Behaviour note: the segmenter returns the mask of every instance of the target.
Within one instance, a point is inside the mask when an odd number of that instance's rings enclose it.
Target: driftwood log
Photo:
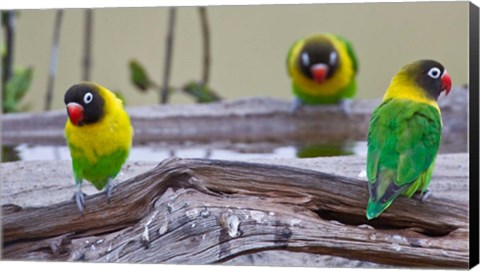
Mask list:
[[[292,102],[262,97],[255,97],[209,104],[193,105],[158,105],[127,108],[135,130],[134,145],[149,143],[156,143],[168,145],[185,141],[194,142],[265,142],[283,144],[299,143],[304,144],[340,143],[347,141],[365,141],[372,112],[380,102],[380,99],[368,100],[356,100],[352,103],[351,114],[346,115],[336,106],[306,106],[297,112],[292,112]],[[5,145],[28,144],[51,144],[64,145],[63,129],[67,117],[64,109],[45,113],[21,113],[2,116],[2,141]],[[448,97],[440,97],[439,104],[442,110],[442,117],[444,126],[440,153],[467,152],[468,116],[468,89],[455,87]]]
[[[469,233],[467,192],[468,188],[468,155],[440,155],[437,164],[447,175],[443,176],[436,171],[432,183],[434,194],[426,203],[414,199],[400,198],[378,219],[368,222],[365,217],[365,206],[368,198],[367,183],[352,174],[348,177],[306,169],[309,164],[299,160],[270,162],[260,161],[254,163],[198,159],[171,159],[164,161],[154,168],[118,184],[108,205],[102,192],[86,197],[87,206],[83,215],[79,213],[74,202],[69,200],[42,207],[27,207],[9,203],[2,199],[3,259],[28,259],[111,262],[182,263],[221,263],[240,255],[270,250],[278,250],[342,256],[347,258],[399,266],[467,268],[469,259],[468,242]],[[364,158],[346,158],[357,168]],[[464,193],[447,194],[459,187]],[[338,163],[341,158],[327,158],[333,164]],[[9,166],[16,163],[2,164],[3,170]],[[444,191],[439,196],[436,189]],[[315,159],[305,159],[311,163]]]

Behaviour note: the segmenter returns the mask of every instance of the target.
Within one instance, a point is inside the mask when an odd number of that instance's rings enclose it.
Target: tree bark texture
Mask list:
[[[167,159],[155,167],[117,185],[109,204],[103,193],[87,196],[85,212],[81,215],[72,199],[40,207],[27,207],[2,201],[3,223],[3,259],[29,259],[107,262],[180,263],[198,264],[221,263],[241,255],[262,251],[279,250],[338,256],[352,259],[399,266],[467,268],[469,259],[468,240],[469,236],[468,203],[465,199],[468,191],[467,155],[448,155],[439,157],[440,164],[450,165],[446,179],[435,174],[431,184],[444,181],[443,185],[462,185],[466,193],[451,197],[435,194],[425,202],[401,197],[377,219],[368,222],[365,217],[365,209],[368,197],[367,182],[358,178],[312,170],[301,166],[289,167],[278,161],[273,163],[228,161],[201,159]]]

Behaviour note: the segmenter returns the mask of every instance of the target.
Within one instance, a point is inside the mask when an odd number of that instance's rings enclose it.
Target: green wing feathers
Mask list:
[[[369,183],[370,197],[367,207],[367,217],[371,219],[379,215],[401,194],[411,197],[415,192],[426,190],[432,174],[436,155],[440,144],[441,132],[441,122],[440,115],[437,109],[429,105],[405,100],[387,100],[374,111],[371,121],[368,137],[367,172]]]

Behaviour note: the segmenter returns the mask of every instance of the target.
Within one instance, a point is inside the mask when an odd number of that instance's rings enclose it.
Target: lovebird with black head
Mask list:
[[[381,104],[376,108],[371,117],[368,135],[367,168],[368,187],[370,195],[366,210],[366,215],[369,220],[376,218],[390,206],[398,196],[403,195],[411,198],[417,191],[423,194],[423,201],[430,194],[428,188],[432,175],[436,158],[440,144],[442,127],[441,113],[437,100],[441,93],[449,94],[452,83],[451,78],[444,66],[435,60],[419,60],[403,67],[392,79]]]
[[[107,199],[111,197],[113,186],[113,181],[120,171],[122,166],[126,161],[131,148],[134,131],[127,113],[124,109],[122,101],[112,92],[104,87],[92,82],[84,82],[71,86],[66,92],[64,98],[68,116],[65,126],[65,135],[71,154],[74,179],[77,189],[74,195],[79,211],[83,213],[85,206],[85,201],[82,189],[82,180],[89,180],[97,190],[101,190],[105,188]]]

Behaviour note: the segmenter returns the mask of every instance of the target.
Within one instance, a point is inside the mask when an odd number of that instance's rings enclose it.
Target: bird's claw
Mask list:
[[[418,200],[420,200],[422,203],[427,201],[427,199],[431,197],[432,193],[430,189],[426,189],[426,190],[421,192],[417,192],[414,197]]]
[[[113,179],[109,179],[108,183],[107,183],[105,192],[108,204],[109,202],[110,204],[110,199],[112,195],[113,191],[113,190],[115,186],[113,183]]]
[[[430,189],[427,189],[426,191],[422,193],[421,200],[423,202],[424,202],[429,198],[431,197],[432,193]]]
[[[87,195],[80,190],[77,190],[74,194],[74,196],[73,197],[76,202],[78,208],[81,213],[83,213],[85,205],[85,196]]]

